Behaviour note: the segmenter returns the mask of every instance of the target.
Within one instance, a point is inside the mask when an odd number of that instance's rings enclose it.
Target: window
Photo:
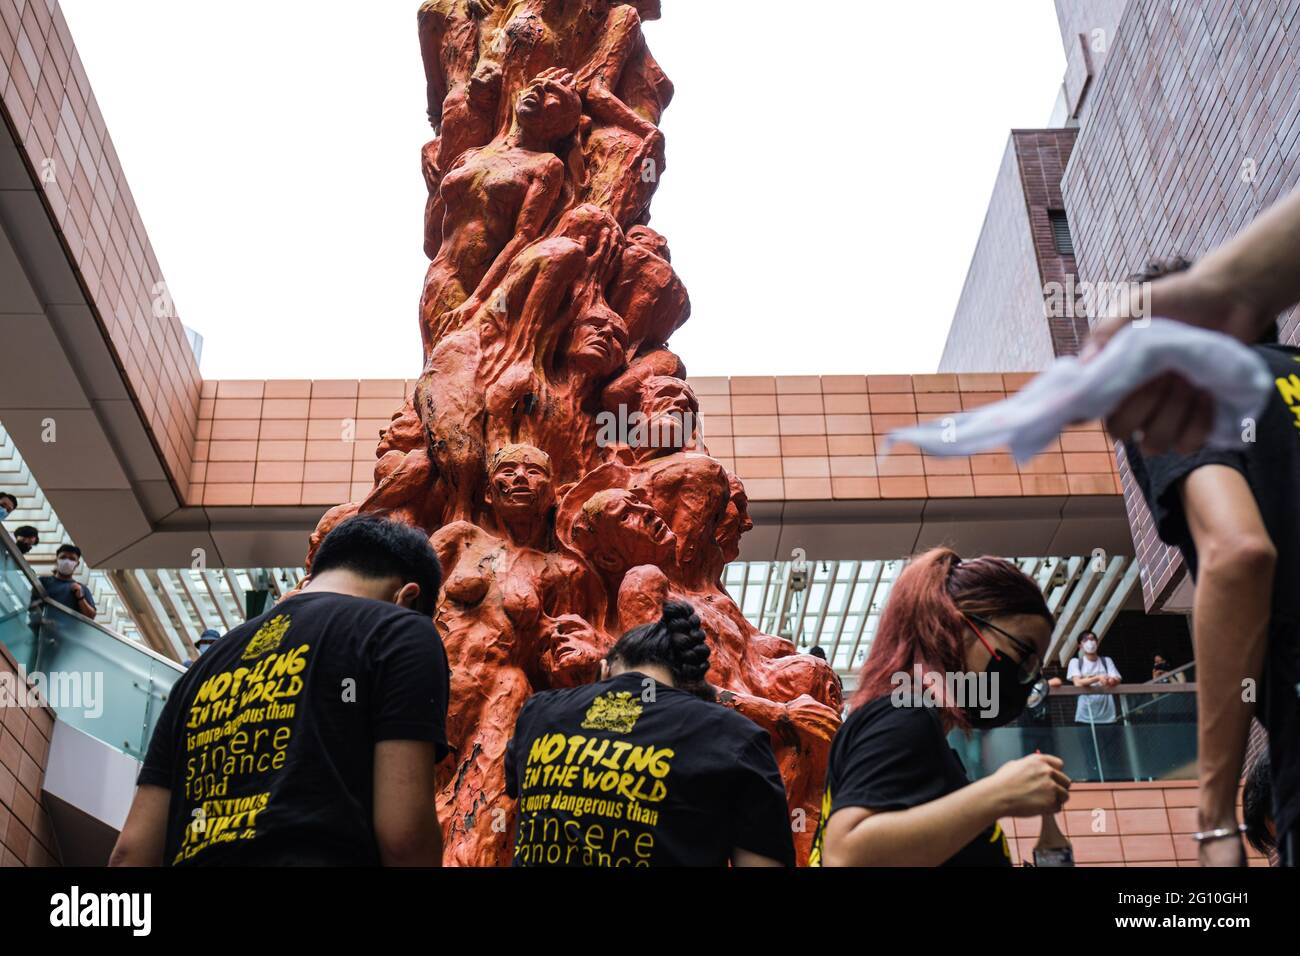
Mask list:
[[[1063,210],[1049,210],[1048,213],[1056,250],[1059,255],[1073,257],[1075,253],[1067,215]]]

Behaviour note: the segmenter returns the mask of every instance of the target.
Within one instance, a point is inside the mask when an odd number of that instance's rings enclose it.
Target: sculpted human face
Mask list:
[[[540,75],[520,92],[516,100],[516,114],[521,127],[538,136],[550,140],[565,136],[576,128],[581,112],[581,102],[574,88],[574,75],[558,70],[552,70]]]
[[[584,312],[578,319],[575,325],[570,352],[573,363],[592,374],[611,374],[623,365],[628,344],[628,333],[622,318],[609,307],[594,307]]]
[[[652,434],[660,437],[660,443],[682,448],[694,433],[694,424],[698,414],[698,402],[690,388],[682,380],[666,377],[650,379],[643,404],[643,409]],[[671,441],[664,440],[671,435]]]
[[[540,456],[524,452],[503,458],[495,465],[489,479],[489,500],[494,509],[503,515],[516,514],[541,514],[555,502],[550,467]]]
[[[644,564],[661,564],[671,559],[676,547],[676,536],[639,492],[619,489],[603,494],[591,537],[593,561],[605,570],[619,572]]]
[[[740,541],[743,535],[752,529],[754,525],[748,511],[748,498],[742,484],[734,475],[729,480],[731,495],[724,517],[719,523],[715,539],[722,551],[725,560],[729,563],[738,559],[740,551]]]
[[[626,236],[629,242],[645,249],[666,261],[671,261],[671,253],[666,240],[661,234],[648,227],[637,225],[627,231]]]

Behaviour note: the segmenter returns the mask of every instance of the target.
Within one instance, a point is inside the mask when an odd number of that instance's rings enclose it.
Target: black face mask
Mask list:
[[[34,545],[21,539],[16,542],[18,548],[22,554],[28,554],[32,549]]]
[[[1012,722],[1024,712],[1028,698],[1033,688],[1033,684],[1021,684],[1019,677],[1020,665],[1004,654],[991,657],[984,671],[991,688],[996,676],[996,697],[990,708],[982,708],[978,703],[968,704],[963,708],[972,727],[979,729],[996,728]],[[988,709],[994,710],[992,716],[983,716],[982,711]]]

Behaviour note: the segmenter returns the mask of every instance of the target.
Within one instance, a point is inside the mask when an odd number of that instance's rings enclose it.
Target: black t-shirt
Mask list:
[[[380,863],[373,828],[373,751],[379,740],[433,741],[440,759],[447,751],[445,732],[449,674],[443,645],[431,620],[397,605],[339,594],[319,592],[296,595],[230,632],[198,660],[173,688],[152,739],[139,782],[172,790],[164,860],[167,865],[372,865]]]
[[[820,866],[826,823],[835,812],[848,806],[879,812],[905,810],[937,800],[971,783],[956,753],[949,747],[937,709],[928,706],[900,707],[888,695],[869,702],[853,711],[839,730],[831,747],[821,817],[809,864]],[[1011,866],[1009,845],[1000,824],[993,824],[945,862],[945,866]]]
[[[1223,465],[1241,472],[1248,482],[1277,553],[1266,662],[1258,700],[1258,717],[1269,732],[1275,801],[1275,820],[1279,833],[1294,829],[1300,821],[1300,652],[1300,349],[1277,345],[1259,345],[1254,349],[1266,362],[1277,383],[1252,437],[1240,450],[1203,450],[1193,456],[1164,455],[1145,458],[1134,444],[1126,443],[1126,453],[1163,541],[1178,547],[1194,577],[1197,570],[1197,556],[1181,501],[1180,484],[1193,470],[1210,465]]]
[[[507,791],[520,802],[514,857],[515,866],[726,866],[735,847],[794,866],[794,845],[784,786],[766,732],[739,713],[654,681],[634,671],[595,684],[534,695],[522,710],[506,755]]]

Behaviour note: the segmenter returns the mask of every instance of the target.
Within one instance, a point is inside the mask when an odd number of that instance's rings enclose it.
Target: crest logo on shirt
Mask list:
[[[602,730],[625,734],[632,731],[642,712],[640,700],[628,691],[605,694],[596,698],[588,710],[581,727],[590,730]]]
[[[291,623],[291,619],[285,615],[278,615],[262,625],[250,641],[242,655],[242,660],[251,660],[279,647]]]

